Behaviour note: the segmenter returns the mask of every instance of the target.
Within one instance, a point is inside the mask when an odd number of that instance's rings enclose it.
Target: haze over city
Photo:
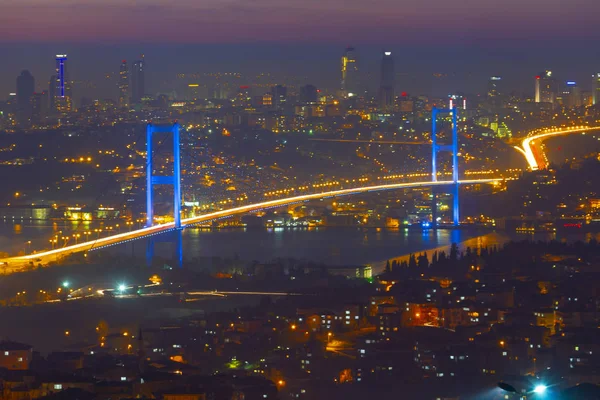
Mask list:
[[[0,400],[330,400],[398,399],[417,400],[600,400],[600,57],[597,25],[600,3],[587,0],[457,0],[325,0],[142,0],[0,0],[0,337]]]
[[[131,59],[145,53],[151,65],[148,72],[154,76],[152,91],[164,90],[161,82],[179,72],[204,72],[225,71],[249,73],[269,72],[279,75],[292,74],[304,76],[313,83],[324,85],[334,79],[341,46],[353,45],[358,48],[363,69],[375,75],[377,71],[377,54],[384,48],[392,50],[398,55],[397,72],[405,74],[405,82],[398,82],[406,91],[440,95],[459,88],[475,93],[484,93],[485,85],[477,82],[501,71],[512,90],[527,92],[532,90],[526,79],[541,68],[549,68],[569,75],[570,79],[581,81],[589,75],[583,65],[597,63],[600,57],[593,47],[599,36],[593,16],[600,11],[597,2],[582,0],[566,3],[560,0],[546,1],[431,1],[271,1],[143,1],[65,1],[28,0],[3,2],[0,18],[0,49],[5,56],[3,69],[9,72],[0,79],[0,91],[14,91],[12,77],[27,65],[37,77],[52,64],[47,58],[62,52],[71,53],[74,78],[81,80],[96,80],[113,69],[112,59]],[[437,72],[450,75],[447,80],[434,82],[427,76]],[[91,90],[88,96],[109,96],[108,90]]]

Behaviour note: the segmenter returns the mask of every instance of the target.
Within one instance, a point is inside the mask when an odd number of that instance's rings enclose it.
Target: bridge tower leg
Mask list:
[[[435,107],[432,110],[432,129],[431,133],[432,147],[432,181],[437,183],[437,154],[444,151],[452,153],[453,209],[453,225],[458,226],[460,221],[459,198],[459,184],[458,161],[458,149],[457,108],[447,109],[439,109]],[[439,145],[437,142],[437,119],[439,114],[452,114],[452,141],[450,145]],[[435,229],[437,225],[437,197],[434,186],[432,189],[432,225]]]
[[[453,225],[458,226],[460,221],[459,198],[459,182],[458,159],[458,146],[457,109],[455,106],[452,110],[452,175],[454,184],[453,207]]]
[[[180,153],[180,126],[176,123],[171,126],[164,126],[148,124],[146,135],[147,142],[146,181],[147,185],[146,190],[146,212],[147,216],[146,225],[148,227],[152,226],[154,216],[153,205],[154,201],[153,186],[160,184],[173,185],[173,210],[174,226],[176,230],[181,231],[181,176]],[[153,139],[154,133],[171,133],[173,138],[173,175],[169,176],[161,176],[153,175],[154,170],[152,157],[153,151]],[[149,238],[146,256],[148,264],[151,264],[154,253],[154,244],[152,239]],[[180,267],[182,265],[181,238],[181,232],[179,232],[176,248],[177,252],[176,258]]]

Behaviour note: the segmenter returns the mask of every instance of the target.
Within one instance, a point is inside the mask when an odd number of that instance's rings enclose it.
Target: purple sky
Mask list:
[[[596,18],[600,13],[600,0],[0,0],[0,54],[7,55],[0,65],[0,101],[15,90],[15,78],[24,69],[29,69],[36,78],[36,90],[43,90],[54,69],[54,55],[68,53],[71,76],[77,80],[94,82],[99,89],[90,93],[79,89],[79,96],[115,96],[116,86],[107,87],[101,83],[105,74],[118,71],[121,59],[133,60],[142,53],[146,55],[149,91],[165,90],[177,72],[194,72],[235,71],[250,75],[265,72],[298,76],[305,82],[335,89],[339,84],[339,59],[346,45],[357,46],[361,71],[370,73],[369,83],[376,86],[382,49],[391,50],[396,60],[397,88],[412,93],[441,95],[450,91],[484,92],[489,75],[502,75],[507,89],[530,93],[533,89],[532,77],[545,69],[552,69],[560,80],[576,80],[588,91],[591,84],[591,73],[600,71],[600,51],[596,50],[600,35]],[[447,73],[447,81],[432,80],[432,73]]]
[[[234,43],[264,41],[292,42],[367,43],[429,43],[445,39],[479,43],[490,39],[514,41],[526,46],[525,40],[556,39],[597,39],[600,35],[597,25],[597,16],[600,12],[600,1],[594,0],[169,0],[0,0],[0,42],[92,42],[97,43],[128,42],[205,43]]]

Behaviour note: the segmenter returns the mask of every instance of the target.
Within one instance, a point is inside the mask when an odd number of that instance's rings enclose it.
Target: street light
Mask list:
[[[534,397],[539,398],[538,396],[544,397],[544,395],[546,392],[548,388],[549,387],[543,384],[536,384],[532,390],[523,391],[522,393],[528,392],[526,393],[529,394],[535,394],[536,396]],[[519,393],[515,387],[505,382],[499,382],[497,385],[499,388],[507,392],[512,393]]]
[[[543,394],[546,392],[547,388],[547,386],[542,384],[539,384],[535,386],[533,392],[537,394]]]

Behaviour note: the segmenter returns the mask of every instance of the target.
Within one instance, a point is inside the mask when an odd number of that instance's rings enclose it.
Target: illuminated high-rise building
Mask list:
[[[122,60],[120,67],[119,76],[119,107],[124,108],[129,107],[129,100],[130,96],[129,91],[129,74],[127,62],[126,60]]]
[[[53,105],[55,110],[59,113],[68,112],[72,110],[72,98],[71,83],[69,80],[69,76],[67,66],[67,54],[60,54],[56,56],[56,73],[54,76],[54,92]]]
[[[196,101],[198,100],[200,96],[199,92],[200,86],[198,83],[189,83],[187,86],[187,91],[186,100],[191,101]]]
[[[500,76],[493,76],[488,79],[487,96],[488,98],[492,98],[500,96],[501,92],[500,88],[502,79]]]
[[[575,81],[567,81],[566,84],[565,89],[563,92],[563,101],[565,106],[572,108],[581,107],[583,98],[582,93],[580,88]]]
[[[280,85],[276,85],[271,88],[271,93],[273,97],[273,104],[277,109],[281,109],[286,104],[287,92],[287,88],[284,86]]]
[[[28,70],[23,70],[16,80],[16,89],[17,100],[16,115],[17,123],[21,126],[27,126],[31,124],[32,110],[32,105],[31,100],[35,90],[35,82],[34,78]]]
[[[392,110],[394,105],[394,61],[392,57],[392,53],[388,51],[384,51],[381,63],[381,77],[379,95],[380,108],[384,111],[388,112]]]
[[[592,104],[595,105],[600,103],[600,73],[596,73],[592,75],[593,80],[592,81]]]
[[[540,74],[535,77],[535,103],[547,103],[554,104],[556,100],[557,88],[556,82],[552,75],[552,71],[547,70]]]
[[[142,55],[141,59],[134,62],[132,66],[131,75],[131,102],[135,104],[140,104],[145,94],[145,63],[143,55]]]
[[[357,58],[355,49],[352,47],[347,47],[341,59],[341,90],[344,95],[350,97],[357,95],[360,91],[360,85],[359,72]]]
[[[270,93],[264,93],[261,98],[261,102],[262,106],[267,106],[269,107],[273,105],[273,95]]]

